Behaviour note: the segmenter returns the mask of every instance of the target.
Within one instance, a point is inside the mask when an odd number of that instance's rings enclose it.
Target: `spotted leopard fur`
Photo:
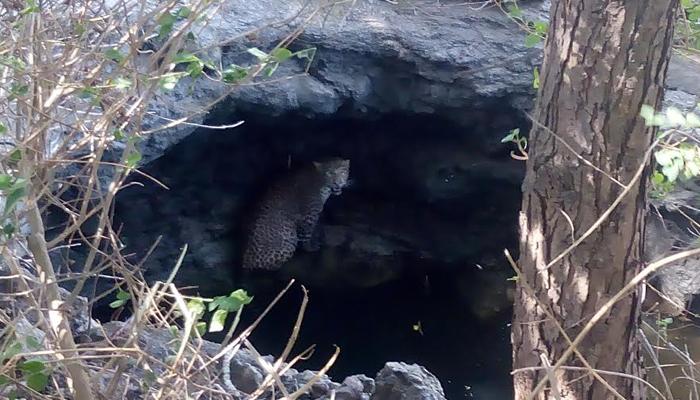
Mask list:
[[[278,269],[293,256],[299,244],[314,248],[313,242],[317,233],[316,226],[324,206],[331,194],[340,195],[343,188],[348,184],[349,172],[349,160],[333,159],[325,162],[314,162],[312,166],[302,170],[292,176],[273,185],[262,200],[253,220],[243,258],[243,267],[247,269],[262,269],[273,270]]]

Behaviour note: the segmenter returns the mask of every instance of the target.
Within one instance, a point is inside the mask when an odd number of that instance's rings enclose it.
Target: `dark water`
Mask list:
[[[414,270],[393,281],[371,288],[340,291],[308,286],[309,302],[296,350],[301,350],[312,344],[317,345],[313,358],[303,364],[304,368],[320,368],[332,353],[336,344],[341,350],[340,356],[329,374],[338,379],[360,373],[372,376],[388,361],[401,361],[423,365],[440,379],[449,399],[512,399],[509,374],[510,364],[509,326],[510,308],[490,313],[486,319],[474,312],[465,298],[463,291],[470,288],[455,280],[455,270],[432,268],[428,270]],[[264,353],[280,354],[293,325],[302,297],[301,289],[296,285],[253,335],[253,343]],[[246,311],[246,320],[250,322],[287,282],[280,281],[272,288],[257,292],[252,288],[255,305]],[[472,270],[470,275],[490,273],[466,266]],[[413,328],[420,323],[420,330]]]
[[[656,333],[649,329],[644,329],[645,334],[655,350],[655,356],[662,367],[661,370],[665,380],[661,378],[659,371],[649,355],[645,353],[645,361],[648,373],[648,381],[665,396],[669,389],[673,399],[696,399],[700,393],[700,384],[697,379],[700,375],[700,369],[696,364],[700,358],[700,318],[677,318],[668,328],[659,330],[654,318],[647,319],[648,326],[655,327]]]

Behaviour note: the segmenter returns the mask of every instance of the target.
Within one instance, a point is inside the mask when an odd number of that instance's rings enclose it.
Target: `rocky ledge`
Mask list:
[[[373,379],[364,375],[355,375],[347,377],[339,383],[334,381],[326,375],[321,375],[305,394],[299,398],[303,400],[401,400],[405,399],[442,400],[446,399],[441,385],[438,379],[424,368],[418,365],[399,362],[387,362]],[[230,382],[235,388],[235,393],[229,393],[235,399],[246,399],[262,384],[267,374],[265,367],[275,362],[272,356],[257,357],[251,350],[239,349],[230,361]],[[138,347],[153,358],[164,361],[173,354],[173,334],[167,329],[148,328],[142,331],[138,339]],[[125,372],[124,377],[119,383],[117,393],[127,393],[126,398],[140,398],[144,396],[142,382],[146,381],[147,372],[142,365],[130,365]],[[317,375],[317,371],[300,371],[290,368],[279,377],[289,394],[300,389]],[[129,331],[124,322],[111,322],[103,325],[100,335],[107,336],[116,347],[125,342]],[[219,344],[203,340],[199,344],[199,357],[214,357],[221,348]],[[210,387],[218,386],[231,390],[220,375],[216,381],[204,381]],[[151,364],[153,373],[157,376],[165,372],[160,364]],[[108,373],[102,377],[105,386],[112,378]],[[266,399],[272,398],[271,393],[267,393],[260,398]]]

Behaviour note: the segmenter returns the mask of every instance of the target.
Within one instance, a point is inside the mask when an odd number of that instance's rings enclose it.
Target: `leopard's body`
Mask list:
[[[348,182],[349,172],[349,160],[333,159],[325,162],[316,162],[310,167],[297,172],[288,179],[282,180],[271,186],[261,201],[249,230],[248,240],[243,257],[243,267],[247,269],[264,269],[271,270],[278,269],[293,256],[299,244],[309,244],[315,234],[318,221],[327,200],[332,194],[339,195]]]

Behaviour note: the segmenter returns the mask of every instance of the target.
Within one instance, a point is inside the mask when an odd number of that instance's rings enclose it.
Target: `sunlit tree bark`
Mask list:
[[[515,399],[526,399],[546,374],[542,367],[545,359],[553,365],[567,349],[568,343],[557,324],[573,339],[593,314],[641,269],[647,172],[637,182],[632,179],[652,141],[654,133],[639,115],[643,104],[660,107],[670,51],[677,0],[553,0],[540,89],[534,113],[535,123],[530,133],[529,152],[520,219],[521,241],[519,266],[523,271],[516,294],[512,335],[514,366]],[[638,296],[632,295],[619,302],[596,326],[578,349],[592,368],[639,376],[641,372],[639,351],[636,339],[639,316]],[[612,392],[590,374],[582,370],[562,369],[556,371],[555,380],[562,399],[602,399],[615,398]],[[544,268],[588,229],[630,184],[630,190],[608,219],[579,246],[549,268]],[[638,399],[643,397],[641,385],[634,379],[600,374],[624,399]],[[566,366],[583,367],[581,359],[575,355],[566,360]],[[552,389],[538,392],[535,399],[555,399]],[[546,316],[545,307],[552,311],[556,322]],[[534,296],[525,289],[524,281],[534,289]],[[587,166],[581,158],[588,160],[600,170]]]

